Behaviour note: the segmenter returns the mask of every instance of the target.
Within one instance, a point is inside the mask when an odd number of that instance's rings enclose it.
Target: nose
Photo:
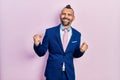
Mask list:
[[[68,15],[66,14],[65,16],[64,14],[64,18],[68,19]]]

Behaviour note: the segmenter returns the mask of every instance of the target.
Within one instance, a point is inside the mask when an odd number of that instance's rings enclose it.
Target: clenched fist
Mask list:
[[[80,49],[81,52],[85,52],[88,48],[88,44],[85,42],[83,42]]]
[[[39,34],[35,34],[33,37],[34,43],[37,47],[41,42],[42,36]]]

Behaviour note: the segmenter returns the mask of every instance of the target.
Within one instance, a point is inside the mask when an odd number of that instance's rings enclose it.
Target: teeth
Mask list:
[[[69,21],[67,19],[63,19],[65,21]]]

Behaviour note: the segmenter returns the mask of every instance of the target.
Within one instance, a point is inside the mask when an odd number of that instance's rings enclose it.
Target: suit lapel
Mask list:
[[[74,30],[72,28],[72,35],[70,39],[65,52],[66,52],[71,49],[72,49],[72,41],[74,41],[75,37]]]
[[[62,51],[65,51],[63,49],[62,42],[60,36],[60,25],[58,25],[56,29],[56,33],[54,34],[56,34],[56,38],[58,43],[59,44]]]
[[[61,50],[64,52],[63,46],[62,43],[60,36],[60,25],[58,25],[56,29],[56,33],[55,31],[57,41],[60,46]],[[72,29],[72,35],[70,39],[66,49],[65,52],[66,52],[71,49],[72,49],[72,41],[74,41],[75,37],[75,32],[73,28]]]

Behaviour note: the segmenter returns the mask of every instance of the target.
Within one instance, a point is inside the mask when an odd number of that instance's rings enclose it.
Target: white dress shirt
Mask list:
[[[61,25],[60,28],[60,35],[62,44],[63,44],[63,40],[64,30],[65,29],[64,26]],[[67,46],[69,42],[72,35],[72,31],[71,27],[69,28],[68,29],[68,37]]]

